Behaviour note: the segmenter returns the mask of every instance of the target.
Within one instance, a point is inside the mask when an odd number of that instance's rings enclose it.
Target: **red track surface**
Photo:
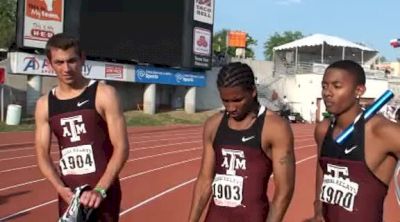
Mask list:
[[[135,128],[129,129],[130,151],[130,157],[120,176],[123,192],[123,197],[120,221],[129,221],[150,222],[155,221],[182,222],[187,221],[194,182],[199,168],[201,155],[201,134],[202,128],[198,126],[175,126],[173,127],[163,127]],[[57,221],[56,193],[48,181],[43,178],[36,165],[32,133],[0,133],[0,221]],[[313,125],[292,125],[295,136],[295,143],[297,170],[296,186],[294,196],[284,221],[291,222],[301,221],[313,215],[312,204],[314,197],[314,184],[316,157],[316,147],[312,138]],[[396,202],[392,184],[386,199],[384,217],[386,222],[400,222],[400,213],[399,208]],[[52,149],[54,153],[54,159],[57,159],[57,148],[55,144]],[[273,191],[273,185],[270,181],[269,195],[271,199]]]

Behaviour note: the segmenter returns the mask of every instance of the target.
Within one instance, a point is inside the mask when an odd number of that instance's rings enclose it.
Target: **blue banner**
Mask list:
[[[193,72],[175,69],[162,68],[158,68],[150,66],[144,66],[137,65],[135,68],[135,82],[150,83],[154,83],[175,85],[192,86],[202,87],[206,86],[206,76],[204,72]]]

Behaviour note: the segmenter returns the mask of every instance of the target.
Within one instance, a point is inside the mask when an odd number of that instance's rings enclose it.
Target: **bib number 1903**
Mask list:
[[[233,175],[229,175],[217,174],[214,179],[212,186],[213,192],[214,203],[219,206],[232,207],[240,206],[242,202],[243,196],[242,198],[243,184],[243,177]]]

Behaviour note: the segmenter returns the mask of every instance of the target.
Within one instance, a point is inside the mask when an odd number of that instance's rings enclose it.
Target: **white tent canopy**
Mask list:
[[[293,49],[302,47],[313,46],[317,46],[325,44],[335,47],[357,48],[363,51],[377,51],[377,50],[351,42],[351,41],[340,38],[335,36],[331,36],[322,34],[314,34],[312,35],[304,38],[279,46],[273,48],[274,51],[281,50]]]
[[[363,66],[365,61],[369,61],[379,52],[376,50],[335,36],[331,36],[323,34],[313,34],[313,35],[282,45],[273,48],[273,60],[276,54],[281,54],[290,51],[294,52],[294,59],[296,68],[298,63],[305,60],[315,62],[317,62],[317,57],[319,53],[319,63],[324,64],[326,62],[330,63],[338,60],[341,58],[342,60],[347,59],[355,60],[359,58],[361,59],[357,62],[360,62]],[[299,55],[302,54],[302,61],[299,61]],[[312,57],[307,59],[307,56]]]

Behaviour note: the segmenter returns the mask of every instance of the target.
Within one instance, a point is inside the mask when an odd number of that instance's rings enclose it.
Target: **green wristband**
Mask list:
[[[106,189],[100,187],[96,187],[95,189],[94,187],[94,191],[98,192],[101,196],[103,199],[107,197],[106,190]]]

